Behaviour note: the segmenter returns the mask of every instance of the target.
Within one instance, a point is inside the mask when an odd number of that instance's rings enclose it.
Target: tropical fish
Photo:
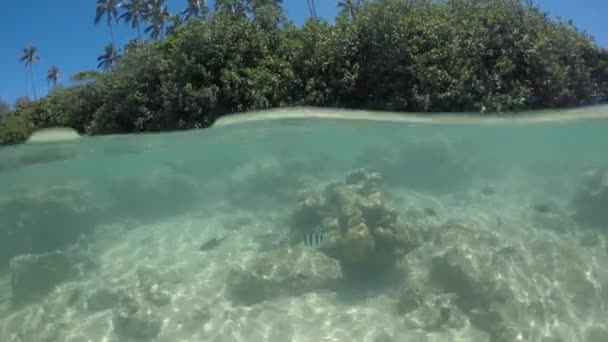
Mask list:
[[[199,248],[200,251],[205,251],[213,249],[219,246],[226,238],[227,237],[213,237],[202,244]]]
[[[322,227],[317,227],[312,233],[304,235],[304,244],[309,247],[318,248],[322,247],[326,244],[327,240],[327,236]]]

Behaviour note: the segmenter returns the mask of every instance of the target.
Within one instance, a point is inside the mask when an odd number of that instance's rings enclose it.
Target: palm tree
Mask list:
[[[113,44],[108,44],[105,48],[104,54],[103,54],[97,58],[98,64],[97,68],[101,68],[105,71],[109,70],[113,70],[113,66],[116,61],[119,57],[118,53],[115,48]]]
[[[24,62],[26,68],[29,68],[30,76],[32,83],[34,98],[37,99],[36,89],[35,84],[33,73],[33,63],[38,62],[40,58],[36,53],[36,46],[29,46],[24,49],[23,54],[21,58],[20,57],[20,62]]]
[[[117,24],[119,19],[118,14],[118,9],[121,5],[118,0],[97,0],[96,13],[95,20],[95,24],[97,24],[105,14],[110,31],[112,44],[115,46],[115,42],[114,37],[112,26],[112,21],[116,21]]]
[[[170,15],[169,20],[172,24],[166,28],[166,35],[170,35],[171,34],[179,27],[183,24],[184,18],[181,14],[174,14]]]
[[[149,33],[152,39],[158,39],[159,37],[164,40],[165,30],[165,22],[169,19],[171,15],[168,10],[165,4],[165,0],[150,0],[149,5],[148,3],[149,9],[147,21],[151,24],[145,29],[145,33]]]
[[[127,23],[131,22],[131,26],[137,30],[140,41],[142,37],[140,25],[145,19],[146,14],[147,10],[147,5],[145,0],[130,0],[122,3],[121,5],[126,11],[119,17]]]
[[[247,9],[254,19],[266,30],[274,30],[278,28],[280,24],[285,23],[285,16],[282,8],[283,0],[248,0],[248,7]]]
[[[283,0],[248,0],[249,8],[252,12],[254,12],[258,9],[264,6],[270,6],[281,7],[283,4]]]
[[[341,8],[341,12],[346,13],[350,19],[354,18],[356,14],[363,4],[363,0],[344,0],[338,2],[337,7]]]
[[[53,66],[48,70],[47,75],[47,82],[49,85],[49,90],[50,88],[50,83],[53,83],[53,89],[57,86],[57,82],[61,80],[61,73],[59,67],[55,66]]]
[[[215,12],[223,11],[237,17],[245,17],[248,10],[247,5],[243,0],[215,0]]]
[[[310,15],[311,17],[316,18],[316,10],[314,2],[314,0],[306,0],[309,9]]]
[[[269,5],[282,6],[283,2],[283,0],[248,0],[249,3],[252,8],[260,7],[265,5]]]
[[[208,10],[207,5],[205,0],[187,0],[187,8],[182,11],[183,19],[188,20],[192,17],[199,17],[206,14]]]

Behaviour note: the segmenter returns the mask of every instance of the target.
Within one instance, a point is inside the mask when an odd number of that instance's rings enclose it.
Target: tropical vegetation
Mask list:
[[[57,88],[57,83],[61,81],[61,72],[58,66],[53,66],[48,70],[46,79],[47,79],[49,89],[51,89],[51,83],[53,90],[56,86]]]
[[[40,57],[37,54],[37,48],[34,46],[29,46],[24,49],[23,54],[21,58],[20,57],[20,62],[24,63],[26,68],[28,68],[32,83],[34,97],[37,98],[35,85],[33,73],[33,64],[39,61]]]
[[[1,143],[21,142],[34,129],[52,126],[68,126],[86,134],[124,133],[209,127],[219,116],[228,113],[268,108],[305,105],[348,108],[427,112],[448,112],[471,111],[483,113],[589,105],[608,101],[608,51],[596,45],[593,39],[569,22],[552,19],[529,0],[346,0],[338,2],[342,12],[332,23],[319,19],[314,0],[306,0],[310,16],[302,26],[296,26],[285,17],[282,0],[217,0],[211,12],[204,0],[187,0],[181,12],[170,14],[163,0],[97,0],[95,23],[105,21],[111,33],[109,43],[97,61],[100,72],[86,71],[72,76],[72,86],[57,87],[44,98],[23,102],[9,115],[0,130]],[[113,29],[118,22],[134,28],[134,39],[119,50],[113,42]],[[37,58],[35,47],[25,49],[22,60],[30,73]],[[49,71],[48,80],[55,85],[55,74]],[[144,32],[151,39],[143,40]]]

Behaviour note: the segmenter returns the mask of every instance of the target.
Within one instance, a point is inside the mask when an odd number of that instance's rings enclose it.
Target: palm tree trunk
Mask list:
[[[316,0],[310,0],[311,5],[312,9],[313,15],[315,18],[317,17],[315,4],[314,1]]]
[[[37,100],[37,95],[36,91],[35,82],[33,74],[32,64],[30,63],[29,67],[31,82],[32,80],[32,85],[33,89],[34,99]]]
[[[113,30],[111,22],[109,22],[109,28],[111,36],[111,40],[114,47],[116,47],[116,43],[115,42]]]
[[[312,17],[313,15],[313,13],[311,5],[310,0],[306,0],[309,11],[310,16]]]
[[[29,83],[31,78],[31,73],[26,72],[26,91],[25,90],[26,97],[29,97],[29,85],[27,83]]]
[[[138,22],[136,25],[137,26],[138,36],[139,40],[142,41],[142,36],[140,26]]]

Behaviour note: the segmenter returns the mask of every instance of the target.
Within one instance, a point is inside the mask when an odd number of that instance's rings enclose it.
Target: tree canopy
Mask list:
[[[0,99],[0,121],[1,123],[4,119],[4,116],[9,114],[10,112],[10,108],[9,104]]]
[[[53,126],[68,126],[87,134],[97,134],[154,131],[206,127],[224,113],[299,105],[425,112],[446,112],[469,111],[483,112],[554,108],[593,104],[608,101],[608,51],[597,46],[591,37],[580,31],[571,23],[553,20],[536,7],[517,0],[460,0],[442,1],[406,0],[343,1],[341,13],[333,24],[312,16],[299,28],[286,20],[279,1],[217,0],[214,13],[206,15],[206,9],[197,7],[204,2],[190,1],[181,26],[172,26],[164,39],[164,19],[150,24],[158,26],[157,39],[144,42],[134,40],[122,49],[120,58],[114,54],[99,61],[107,71],[96,75],[93,81],[57,89],[44,98],[18,107],[12,118],[14,127],[9,127],[10,122],[0,129],[0,139],[5,143],[23,140],[32,129]],[[165,18],[164,7],[158,6],[159,16]]]

